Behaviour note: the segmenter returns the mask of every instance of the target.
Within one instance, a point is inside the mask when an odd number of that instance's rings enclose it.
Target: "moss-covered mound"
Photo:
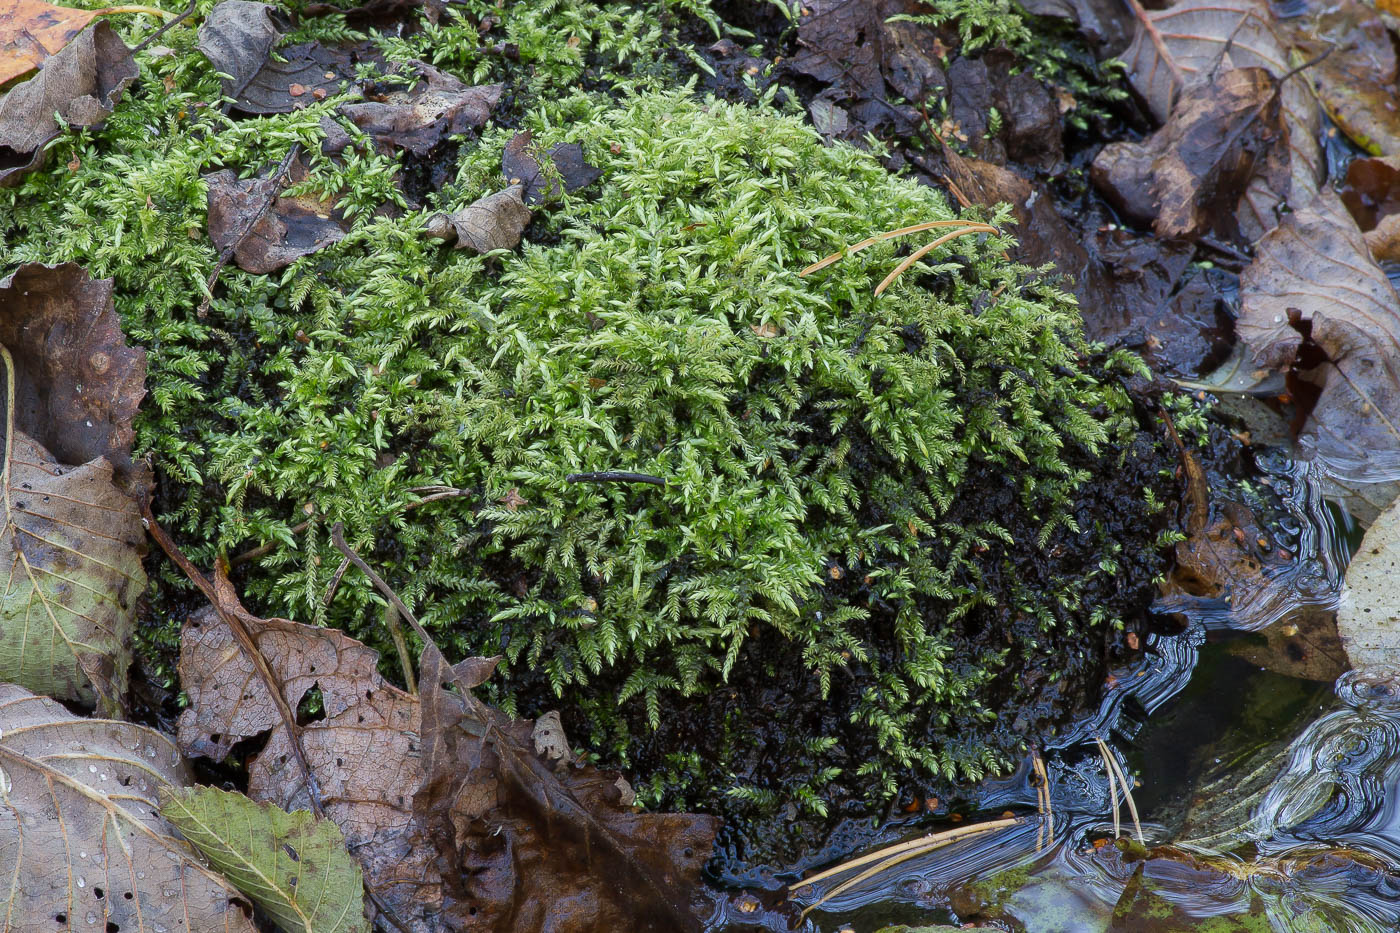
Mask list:
[[[75,259],[118,281],[118,303],[132,337],[152,350],[152,394],[140,437],[160,473],[158,508],[200,562],[270,544],[238,568],[250,607],[343,627],[384,646],[378,597],[352,572],[328,608],[322,598],[340,561],[327,532],[336,521],[455,652],[506,655],[498,700],[530,712],[551,701],[570,711],[575,739],[644,768],[644,799],[695,803],[727,789],[749,802],[798,804],[819,813],[837,768],[880,795],[903,773],[972,778],[1007,762],[1025,726],[1008,720],[1044,692],[1041,666],[1080,681],[1099,674],[1106,636],[1155,571],[1145,497],[1156,463],[1121,380],[1136,363],[1093,355],[1067,296],[1004,258],[1005,238],[955,239],[877,298],[873,290],[905,246],[881,243],[804,279],[804,265],[873,233],[956,215],[936,191],[890,176],[872,154],[826,144],[796,116],[693,99],[687,90],[616,98],[581,93],[541,105],[524,121],[540,146],[579,141],[602,180],[539,211],[520,251],[483,258],[449,250],[422,235],[428,212],[371,217],[380,201],[398,199],[393,158],[351,154],[343,165],[315,156],[304,189],[336,196],[359,214],[348,238],[270,278],[225,269],[206,319],[195,314],[215,256],[204,235],[202,172],[224,164],[251,170],[277,160],[298,139],[316,154],[325,102],[290,115],[235,123],[192,105],[216,92],[217,77],[179,51],[142,64],[145,81],[102,132],[63,137],[49,169],[3,197],[1,267],[30,258]],[[456,181],[433,197],[457,207],[500,187],[500,153],[513,131],[497,129],[465,148]],[[570,474],[624,471],[660,478],[665,484],[569,481]],[[418,505],[433,486],[467,494]],[[175,584],[168,572],[157,584],[157,606]]]

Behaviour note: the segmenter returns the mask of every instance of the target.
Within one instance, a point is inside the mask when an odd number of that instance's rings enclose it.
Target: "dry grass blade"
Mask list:
[[[1054,827],[1053,806],[1050,795],[1048,773],[1042,758],[1037,749],[1032,749],[1032,767],[1038,779],[1037,792],[1039,808],[1044,821],[1037,833],[1037,852],[1042,848],[1042,835],[1046,835],[1048,843],[1053,844],[1054,834]]]
[[[1019,824],[1020,819],[1011,818],[949,830],[887,847],[819,873],[790,887],[789,894],[794,890],[874,862],[878,863],[855,877],[843,882],[803,910],[802,917],[829,900],[853,888],[868,879],[884,872],[898,864],[963,839]]]
[[[978,222],[956,219],[925,222],[878,234],[831,254],[819,261],[808,266],[799,272],[799,277],[804,277],[828,266],[871,245],[908,234],[949,227],[980,226],[988,226]]]
[[[1109,794],[1112,807],[1113,835],[1115,840],[1120,837],[1121,831],[1120,813],[1119,812],[1115,771],[1111,763],[1111,756],[1105,742],[1100,737],[1094,737],[1104,764],[1109,783]]]
[[[1131,792],[1131,786],[1116,759],[1110,754],[1106,744],[1099,740],[1107,761],[1123,790],[1124,795],[1139,843],[1145,845],[1145,841],[1134,799]]]
[[[991,225],[978,223],[943,235],[916,251],[896,266],[876,288],[874,293],[877,297],[902,274],[931,251],[952,240],[965,235],[977,233],[985,233],[998,234],[997,229]]]

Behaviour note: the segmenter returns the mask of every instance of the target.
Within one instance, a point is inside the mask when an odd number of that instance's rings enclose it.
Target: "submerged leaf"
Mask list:
[[[289,812],[267,803],[260,804],[243,795],[208,786],[181,790],[161,790],[161,812],[205,857],[288,933],[363,933],[369,929],[363,910],[363,888],[360,867],[347,852],[343,835],[331,820],[317,820],[308,810]]]
[[[0,684],[0,870],[7,880],[0,904],[8,930],[126,930],[252,933],[257,929],[243,912],[234,886],[204,866],[197,854],[176,837],[158,810],[158,792],[188,785],[189,776],[177,749],[168,739],[153,730],[132,723],[75,717],[55,702],[9,684]]]
[[[90,703],[99,698],[114,709],[124,697],[135,607],[147,581],[141,564],[144,536],[138,505],[131,493],[139,492],[144,478],[131,469],[132,418],[144,393],[145,354],[125,345],[112,303],[110,281],[93,282],[78,266],[26,265],[0,283],[0,341],[13,361],[14,373],[0,372],[0,379],[12,379],[13,398],[7,398],[7,459],[3,474],[4,523],[0,530],[0,575],[8,581],[0,600],[0,678],[56,697]]]

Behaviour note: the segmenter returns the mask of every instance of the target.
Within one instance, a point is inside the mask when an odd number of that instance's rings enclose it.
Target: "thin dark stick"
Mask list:
[[[350,566],[350,562],[348,558],[344,558],[333,575],[325,593],[323,599],[323,606],[329,607],[334,598],[340,583],[344,575]]]
[[[387,583],[346,543],[343,534],[343,523],[338,521],[332,527],[331,535],[333,543],[352,564],[365,573],[374,585],[408,623],[425,644],[435,644],[414,614]]]
[[[258,211],[253,214],[231,243],[222,251],[215,266],[206,283],[206,294],[197,311],[197,318],[205,318],[213,298],[213,289],[222,270],[236,250],[251,233],[271,208],[279,194],[282,181],[302,149],[299,143],[293,145],[284,158],[267,180],[269,192],[267,198]]]
[[[186,8],[176,16],[166,21],[153,33],[132,50],[133,55],[143,51],[169,30],[192,15],[196,8],[197,0],[191,0]]]
[[[566,482],[572,483],[585,482],[601,482],[642,483],[665,487],[666,483],[664,478],[646,474],[626,472],[605,471],[568,474],[565,478]]]

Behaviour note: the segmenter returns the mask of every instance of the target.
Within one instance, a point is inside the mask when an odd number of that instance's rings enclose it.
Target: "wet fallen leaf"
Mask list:
[[[278,172],[272,171],[257,178],[241,180],[229,169],[203,176],[208,189],[208,226],[210,238],[221,254],[231,246],[234,261],[241,269],[258,274],[270,273],[342,239],[350,226],[331,201],[319,201],[310,196],[284,197],[277,195],[285,181]],[[294,161],[288,174],[291,184],[304,180],[306,171],[299,161]]]
[[[1393,39],[1374,6],[1361,0],[1309,0],[1303,14],[1280,20],[1280,27],[1305,60],[1320,59],[1307,75],[1328,115],[1351,140],[1373,155],[1400,155],[1400,105],[1397,101],[1397,58]]]
[[[135,496],[143,493],[146,477],[131,464],[132,421],[144,392],[145,353],[125,345],[111,298],[111,280],[92,281],[78,265],[44,266],[30,263],[0,282],[0,342],[13,360],[13,396],[5,410],[8,461],[3,478],[5,517],[0,533],[0,575],[9,581],[0,603],[0,678],[58,698],[118,708],[125,694],[135,607],[147,581],[142,566],[144,533]]]
[[[1285,618],[1258,631],[1258,637],[1230,642],[1227,648],[1228,652],[1260,668],[1295,678],[1330,684],[1349,668],[1347,656],[1338,632],[1335,612],[1315,606],[1310,606],[1289,614]]]
[[[37,68],[45,59],[59,51],[101,11],[76,9],[51,5],[37,0],[0,0],[0,86]]]
[[[26,173],[40,166],[45,158],[46,145],[60,134],[63,125],[86,127],[99,124],[109,116],[118,98],[139,74],[130,51],[106,22],[97,22],[44,62],[37,75],[0,95],[0,187],[13,186]]]
[[[1159,236],[1170,238],[1194,238],[1212,232],[1226,241],[1241,239],[1235,216],[1250,183],[1258,176],[1271,191],[1285,190],[1290,176],[1277,81],[1263,68],[1240,68],[1221,73],[1214,82],[1190,85],[1179,95],[1164,126],[1142,143],[1124,142],[1108,144],[1093,161],[1094,180],[1125,214],[1141,222],[1150,222]]]
[[[1345,584],[1337,612],[1337,627],[1348,658],[1355,668],[1395,668],[1400,654],[1400,500],[1394,500],[1382,511],[1368,530],[1346,570]]]
[[[1108,0],[1029,0],[1021,5],[1033,15],[1067,19],[1074,23],[1085,37],[1099,49],[1103,57],[1116,56],[1130,43],[1134,30],[1134,21],[1125,4]]]
[[[544,755],[536,752],[540,724],[512,720],[473,699],[444,690],[447,670],[432,646],[424,650],[422,726],[424,779],[413,805],[445,868],[444,922],[452,928],[476,927],[496,931],[559,929],[586,933],[699,930],[703,908],[694,902],[700,871],[709,856],[718,821],[706,815],[639,813],[630,808],[615,774],[553,760],[551,752],[569,746],[561,730],[548,725]]]
[[[531,219],[531,213],[522,200],[522,185],[512,185],[506,189],[479,199],[466,207],[450,214],[439,214],[430,219],[427,229],[427,234],[437,239],[454,240],[457,248],[483,253],[501,249],[515,249]]]
[[[557,144],[543,153],[546,168],[531,150],[531,134],[529,130],[516,134],[505,147],[502,158],[502,169],[509,185],[522,185],[522,201],[528,205],[536,205],[559,197],[561,182],[563,191],[571,193],[594,182],[603,175],[601,171],[586,161],[580,144]]]
[[[319,820],[307,810],[288,812],[266,803],[260,804],[243,795],[211,787],[177,789],[161,788],[161,813],[211,864],[259,906],[286,933],[368,933],[369,927],[364,915],[361,868],[347,852],[343,835],[331,820]]]
[[[301,742],[327,815],[342,828],[349,848],[364,868],[366,885],[411,933],[473,928],[498,933],[551,928],[575,931],[685,929],[667,912],[668,926],[654,926],[655,882],[683,904],[708,854],[715,824],[710,817],[635,813],[621,804],[623,790],[610,773],[570,768],[562,778],[534,751],[534,725],[489,711],[490,741],[458,727],[458,698],[438,688],[431,711],[379,677],[376,652],[334,630],[251,616],[238,603],[226,578],[214,582],[223,612],[237,613],[281,686],[285,702],[295,709],[314,686],[320,688],[325,717],[300,727]],[[191,703],[179,722],[178,743],[189,752],[220,760],[243,739],[271,733],[266,746],[249,763],[249,796],[291,810],[308,807],[311,792],[298,767],[290,735],[264,682],[215,610],[202,610],[189,619],[182,634],[180,676]],[[494,669],[495,659],[469,659],[453,668],[473,684]],[[437,684],[449,676],[441,663],[432,674],[425,668],[420,682]]]
[[[282,37],[271,6],[249,0],[221,0],[199,28],[198,47],[218,72],[228,76],[223,81],[224,96],[234,99],[234,106],[242,112],[261,115],[290,112],[311,102],[303,96],[320,90],[322,97],[336,93],[353,78],[356,60],[379,58],[364,45],[335,50],[318,43],[305,43],[279,50],[280,62],[270,55]]]
[[[1362,158],[1353,160],[1349,166],[1340,193],[1343,202],[1363,233],[1368,248],[1376,261],[1400,262],[1400,155],[1381,158]]]
[[[234,886],[204,865],[197,853],[177,838],[168,822],[157,812],[159,791],[188,785],[191,779],[175,746],[161,734],[133,723],[75,717],[56,702],[10,684],[0,684],[0,861],[7,877],[6,928],[14,930],[173,930],[251,933],[257,929],[246,915]]]
[[[394,90],[381,101],[369,101],[340,105],[339,111],[386,149],[401,148],[422,157],[446,137],[461,134],[484,124],[501,97],[504,88],[502,84],[468,86],[424,62],[407,63],[421,78],[411,89]]]
[[[1122,56],[1132,85],[1145,98],[1158,121],[1166,122],[1176,101],[1192,84],[1213,82],[1233,68],[1263,67],[1278,80],[1291,70],[1287,42],[1277,33],[1271,11],[1262,0],[1182,0],[1163,10],[1144,11],[1135,1],[1132,5],[1140,20],[1132,43]],[[1255,176],[1238,216],[1241,232],[1251,242],[1277,225],[1276,208],[1283,200],[1294,206],[1305,204],[1315,195],[1322,170],[1321,149],[1316,140],[1321,121],[1306,82],[1294,77],[1283,84],[1280,94],[1284,121],[1287,127],[1291,178],[1286,190],[1273,191],[1264,178]]]
[[[1333,190],[1325,187],[1311,203],[1288,215],[1277,229],[1258,243],[1255,260],[1241,275],[1241,308],[1237,329],[1256,367],[1282,371],[1293,365],[1305,332],[1326,355],[1328,361],[1306,376],[1321,385],[1321,394],[1299,436],[1299,445],[1331,475],[1354,483],[1393,480],[1400,469],[1400,300],[1383,271],[1372,261],[1362,235]]]

